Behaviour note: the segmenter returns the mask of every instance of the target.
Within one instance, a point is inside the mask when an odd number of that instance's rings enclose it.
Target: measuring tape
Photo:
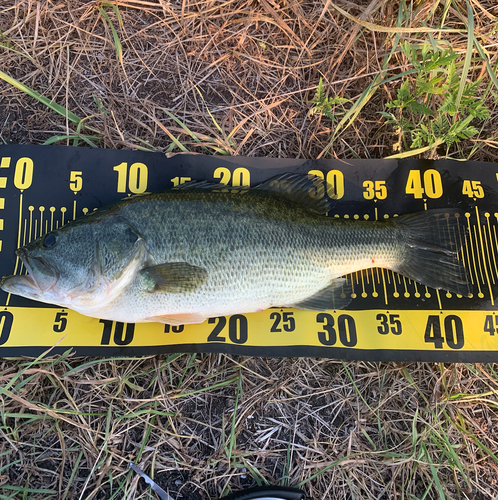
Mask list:
[[[359,271],[346,277],[352,286],[352,301],[346,309],[319,312],[288,309],[271,309],[258,313],[212,318],[199,325],[173,326],[153,323],[129,324],[89,318],[72,311],[0,292],[0,356],[37,356],[53,346],[52,354],[73,350],[76,354],[93,356],[142,355],[176,352],[219,352],[263,356],[310,356],[368,360],[498,362],[498,320],[496,305],[498,294],[498,165],[480,162],[405,160],[307,160],[179,155],[168,158],[159,153],[47,146],[0,145],[0,275],[27,273],[14,253],[17,248],[70,221],[132,194],[165,190],[191,180],[206,180],[236,186],[256,185],[284,172],[310,173],[327,179],[327,192],[317,193],[332,200],[329,216],[362,220],[378,220],[435,208],[461,208],[458,237],[462,246],[459,257],[468,269],[474,292],[471,298],[429,288],[385,269]]]

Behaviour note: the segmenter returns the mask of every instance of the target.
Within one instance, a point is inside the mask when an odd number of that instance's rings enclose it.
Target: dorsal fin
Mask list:
[[[198,192],[207,192],[218,191],[239,193],[242,192],[248,192],[259,193],[283,199],[289,202],[297,204],[323,215],[330,210],[329,203],[325,195],[327,192],[327,184],[325,180],[317,176],[298,173],[284,173],[253,187],[245,186],[239,186],[235,187],[217,183],[212,183],[208,181],[193,181],[185,183],[173,188],[175,190]]]

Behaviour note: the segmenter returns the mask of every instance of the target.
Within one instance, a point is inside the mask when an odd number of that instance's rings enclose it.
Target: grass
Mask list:
[[[386,118],[386,122],[392,124],[399,139],[394,148],[396,150],[411,150],[412,154],[428,151],[436,151],[438,147],[444,146],[448,157],[452,146],[477,135],[479,130],[470,123],[481,122],[490,118],[489,108],[483,103],[485,97],[478,96],[479,81],[466,83],[471,58],[467,56],[461,65],[456,63],[458,56],[451,46],[445,50],[431,48],[427,41],[419,50],[408,43],[404,43],[403,52],[416,68],[416,79],[412,87],[409,79],[405,79],[398,91],[396,99],[385,106],[391,111],[380,113]],[[472,49],[472,39],[469,35],[470,47]],[[412,141],[406,140],[408,135]]]
[[[284,476],[316,497],[328,491],[339,498],[349,498],[350,490],[362,498],[376,498],[381,491],[391,499],[402,493],[409,498],[483,498],[496,487],[496,437],[492,420],[496,412],[497,377],[493,367],[467,365],[342,363],[333,360],[232,358],[224,355],[180,355],[169,358],[151,357],[133,360],[85,360],[66,356],[49,360],[9,361],[1,381],[4,388],[0,431],[9,448],[0,454],[3,470],[9,472],[9,481],[0,486],[0,494],[58,495],[64,491],[67,498],[146,498],[147,487],[127,470],[128,461],[135,461],[164,488],[182,498],[209,498],[249,484],[277,483]],[[28,472],[20,463],[21,458],[31,464]]]
[[[497,161],[498,9],[492,0],[449,0],[385,2],[234,1],[222,3],[125,0],[92,4],[74,0],[70,13],[62,4],[9,1],[0,7],[0,138],[4,143],[63,144],[85,147],[135,148],[170,153],[194,151],[207,154],[313,158],[445,157]],[[0,499],[154,499],[149,487],[127,468],[132,460],[176,499],[203,500],[256,484],[285,484],[301,486],[311,498],[358,499],[492,499],[498,497],[498,371],[497,365],[344,362],[320,359],[266,359],[197,354],[105,359],[75,358],[68,354],[55,358],[1,360],[0,377]]]

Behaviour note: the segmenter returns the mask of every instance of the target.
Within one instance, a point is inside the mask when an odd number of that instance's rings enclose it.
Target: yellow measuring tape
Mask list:
[[[344,161],[328,160],[311,161],[251,158],[224,158],[195,155],[177,155],[171,158],[155,153],[40,146],[0,146],[0,271],[2,275],[26,272],[14,253],[16,248],[73,219],[132,194],[168,189],[190,180],[207,180],[235,186],[255,185],[286,171],[311,173],[327,180],[327,193],[316,193],[334,200],[328,216],[367,220],[376,220],[429,209],[457,207],[463,209],[459,222],[462,247],[459,257],[469,271],[475,294],[470,298],[428,288],[390,271],[378,269],[357,272],[347,277],[353,288],[351,304],[344,310],[315,312],[281,309],[210,319],[199,325],[127,324],[89,318],[72,311],[31,301],[0,291],[0,356],[36,356],[54,346],[52,353],[64,352],[70,349],[83,356],[139,355],[169,352],[222,352],[264,356],[318,356],[350,359],[492,362],[498,361],[498,323],[495,304],[498,291],[498,211],[498,169],[495,165],[476,162],[367,160]]]

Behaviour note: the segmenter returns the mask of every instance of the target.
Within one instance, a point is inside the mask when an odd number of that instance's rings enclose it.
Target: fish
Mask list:
[[[467,296],[473,291],[467,272],[458,255],[462,242],[458,221],[459,209],[436,209],[375,221],[333,218],[326,215],[331,210],[331,201],[324,196],[327,187],[321,178],[288,172],[253,187],[233,187],[193,181],[172,190],[130,197],[81,217],[19,248],[16,252],[28,274],[3,277],[0,287],[6,292],[71,309],[88,316],[127,323],[158,322],[174,325],[200,323],[208,318],[261,311],[274,307],[308,310],[332,310],[346,308],[352,300],[351,282],[343,276],[357,271],[378,267],[392,270],[423,285]]]

